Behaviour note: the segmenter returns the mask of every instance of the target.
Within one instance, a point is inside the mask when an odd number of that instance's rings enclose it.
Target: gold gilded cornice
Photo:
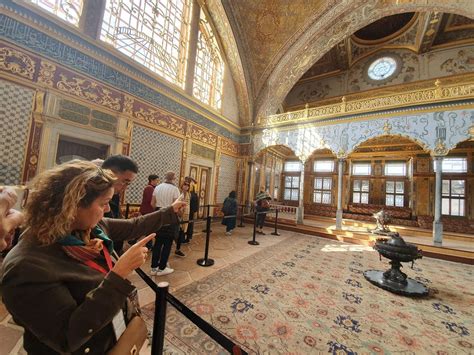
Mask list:
[[[342,97],[339,102],[320,106],[270,116],[262,118],[258,121],[257,128],[263,128],[273,126],[301,123],[306,123],[334,117],[371,112],[409,106],[414,106],[474,98],[474,74],[459,76],[457,81],[452,78],[445,83],[438,79],[428,87],[378,95],[373,91],[364,95],[365,97],[359,94],[359,98],[355,99],[353,95]]]

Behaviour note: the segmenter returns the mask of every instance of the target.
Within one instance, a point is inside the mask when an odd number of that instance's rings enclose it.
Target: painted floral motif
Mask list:
[[[349,293],[343,292],[343,298],[347,300],[348,302],[352,303],[359,304],[362,302],[362,298],[359,296]]]
[[[237,312],[242,313],[246,312],[249,310],[254,308],[254,305],[251,303],[245,300],[239,299],[241,298],[236,298],[232,304],[231,303],[231,308],[234,314],[235,313]]]
[[[288,274],[282,271],[276,270],[274,270],[273,272],[272,270],[272,275],[275,277],[282,277],[287,275]]]
[[[470,335],[469,331],[465,326],[459,325],[453,322],[447,322],[443,321],[442,323],[446,326],[446,328],[450,330],[452,332],[457,334],[461,336],[466,336]]]
[[[287,339],[292,336],[293,332],[293,330],[290,326],[289,324],[277,322],[277,323],[274,324],[273,330],[273,334],[281,338],[286,339]]]
[[[241,325],[236,328],[236,333],[238,338],[245,340],[256,340],[258,337],[257,331],[253,326],[249,325]]]
[[[304,343],[309,346],[312,347],[314,347],[316,344],[316,340],[311,336],[305,336],[304,339]]]
[[[336,355],[342,354],[353,355],[357,355],[357,352],[356,352],[349,348],[345,345],[335,342],[331,341],[326,344],[329,345],[328,353],[329,352]]]
[[[256,291],[258,293],[267,295],[270,289],[268,286],[264,285],[261,285],[259,284],[252,287],[252,290]]]
[[[345,282],[345,283],[354,287],[361,288],[362,288],[362,286],[360,282],[356,280],[351,279],[347,279]]]
[[[453,315],[457,313],[450,307],[450,306],[439,303],[433,303],[433,308],[438,311],[440,311],[444,313],[453,314]]]
[[[360,327],[360,323],[356,320],[354,320],[349,316],[345,316],[339,315],[334,322],[335,324],[339,325],[345,329],[353,332],[360,333],[361,331]]]
[[[284,262],[282,265],[289,267],[294,267],[296,264],[293,262]]]

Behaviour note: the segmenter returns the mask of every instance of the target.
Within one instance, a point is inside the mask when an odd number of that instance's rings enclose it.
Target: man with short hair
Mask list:
[[[117,178],[117,181],[114,185],[114,194],[109,203],[110,207],[110,211],[104,214],[104,217],[113,218],[121,218],[120,209],[120,194],[124,192],[135,178],[138,172],[138,165],[130,157],[123,155],[112,155],[105,160],[102,164],[102,168],[111,170]],[[121,242],[114,242],[114,249],[119,255],[122,253],[123,241]],[[170,204],[166,206],[172,205]]]
[[[155,276],[162,276],[173,272],[175,270],[167,266],[168,261],[173,241],[177,237],[178,229],[178,225],[170,225],[168,226],[164,226],[157,232],[157,236],[153,247],[151,268],[150,275]],[[179,198],[180,194],[179,189],[174,184],[177,175],[172,171],[168,171],[164,177],[164,182],[155,187],[153,194],[151,205],[157,210],[170,205]]]

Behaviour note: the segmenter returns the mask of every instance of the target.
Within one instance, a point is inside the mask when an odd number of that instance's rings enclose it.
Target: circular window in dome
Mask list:
[[[397,62],[394,58],[385,56],[387,57],[382,57],[377,59],[373,62],[370,65],[367,72],[368,76],[373,80],[378,80],[376,81],[384,80],[390,77],[394,74],[397,69]]]

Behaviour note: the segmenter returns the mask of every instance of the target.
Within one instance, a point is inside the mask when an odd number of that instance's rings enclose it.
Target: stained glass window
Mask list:
[[[221,109],[223,84],[224,66],[223,62],[217,42],[211,27],[205,17],[204,13],[201,11],[196,57],[193,87],[193,95],[201,101],[219,110]]]
[[[78,26],[83,7],[83,0],[27,0],[25,1],[30,2],[66,21],[76,26]]]
[[[379,80],[383,80],[388,78],[394,74],[397,68],[397,63],[395,59],[391,57],[382,57],[377,59],[369,66],[367,74],[371,79],[379,81]]]
[[[187,57],[191,11],[191,0],[107,0],[106,3],[100,38],[134,60],[171,82],[179,86],[184,87]]]

